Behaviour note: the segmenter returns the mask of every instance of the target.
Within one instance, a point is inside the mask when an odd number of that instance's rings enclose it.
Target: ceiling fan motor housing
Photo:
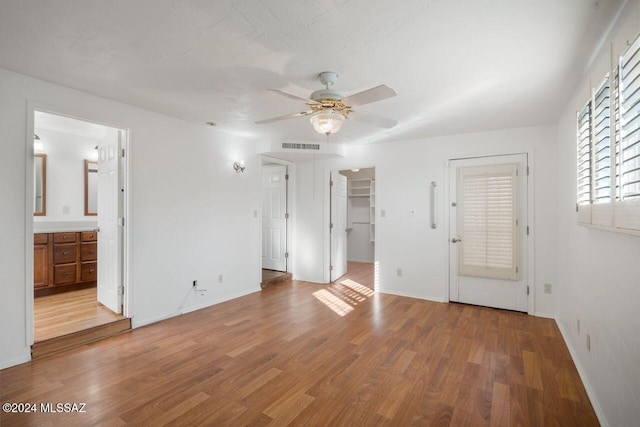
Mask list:
[[[315,91],[311,94],[310,99],[319,102],[324,99],[333,100],[337,101],[341,100],[344,96],[341,92],[339,92],[329,89],[322,89]]]

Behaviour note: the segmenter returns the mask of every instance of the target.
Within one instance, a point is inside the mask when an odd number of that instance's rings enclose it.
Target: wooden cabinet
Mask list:
[[[34,291],[36,297],[76,289],[95,286],[97,278],[97,232],[65,232],[63,233],[42,233],[34,234]]]
[[[48,254],[48,234],[34,234],[34,288],[40,288],[48,286],[49,257]]]

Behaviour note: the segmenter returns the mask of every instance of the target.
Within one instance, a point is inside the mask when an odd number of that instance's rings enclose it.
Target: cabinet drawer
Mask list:
[[[82,232],[81,235],[81,241],[86,242],[98,241],[97,240],[97,232],[93,231],[91,232]]]
[[[44,245],[48,243],[48,234],[44,233],[36,233],[38,234],[34,234],[34,245]]]
[[[54,265],[54,285],[58,285],[72,283],[76,283],[76,264],[66,264],[62,265]]]
[[[76,234],[78,233],[54,233],[54,243],[65,243],[76,242]]]
[[[81,248],[81,260],[84,261],[92,261],[97,259],[97,243],[82,243]]]
[[[97,262],[84,262],[81,266],[81,281],[93,281],[97,280]]]
[[[54,244],[53,259],[54,264],[76,263],[77,254],[76,243],[70,243],[68,244]]]

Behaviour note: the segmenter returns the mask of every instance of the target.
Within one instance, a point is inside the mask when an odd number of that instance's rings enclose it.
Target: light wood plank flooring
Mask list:
[[[34,341],[39,342],[120,320],[124,317],[113,312],[97,302],[97,287],[39,297],[34,299]]]
[[[372,292],[373,274],[372,265],[351,267],[350,273],[330,286],[295,281],[126,333],[54,356],[0,371],[0,402],[86,402],[86,413],[26,414],[0,414],[2,427],[33,425],[241,425],[448,426],[596,426],[597,420],[569,354],[554,321],[506,311],[455,304],[444,304]]]

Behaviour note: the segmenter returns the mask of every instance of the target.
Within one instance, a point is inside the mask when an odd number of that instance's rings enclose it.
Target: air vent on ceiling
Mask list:
[[[320,144],[300,143],[282,143],[281,148],[283,149],[304,150],[320,150]]]

